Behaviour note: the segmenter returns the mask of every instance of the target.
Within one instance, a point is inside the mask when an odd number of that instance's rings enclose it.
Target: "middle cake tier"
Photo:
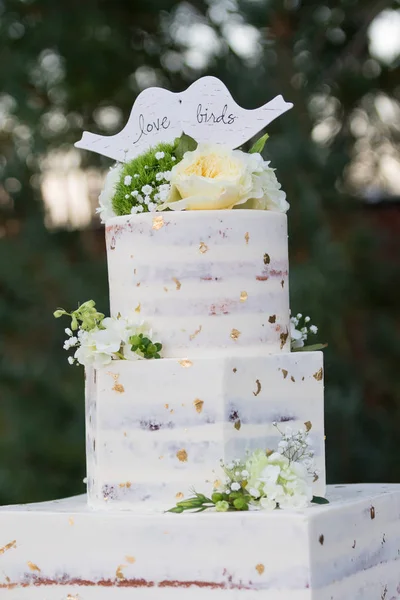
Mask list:
[[[106,242],[108,265],[111,315],[126,317],[133,314],[136,318],[145,320],[152,329],[153,339],[163,344],[163,357],[200,356],[208,355],[221,356],[265,354],[290,351],[287,218],[284,214],[270,211],[256,210],[212,210],[183,212],[147,213],[116,217],[106,222]]]
[[[280,438],[274,423],[283,431],[288,426],[295,430],[302,429],[307,421],[311,424],[310,438],[313,444],[318,477],[313,489],[315,495],[323,496],[325,491],[323,357],[321,352],[300,352],[257,357],[230,357],[183,359],[163,359],[147,361],[116,361],[101,369],[88,369],[86,375],[86,411],[88,500],[92,507],[106,509],[135,509],[144,508],[166,510],[175,504],[177,498],[188,497],[191,487],[201,493],[210,494],[214,481],[222,477],[220,461],[228,462],[237,458],[245,458],[246,452],[258,449],[276,449]]]

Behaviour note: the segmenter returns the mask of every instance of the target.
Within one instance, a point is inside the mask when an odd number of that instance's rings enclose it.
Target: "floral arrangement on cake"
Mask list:
[[[260,154],[268,137],[267,133],[255,143],[248,153],[238,150],[233,150],[221,144],[199,144],[192,138],[184,134],[171,144],[161,143],[126,163],[118,163],[112,167],[107,175],[104,188],[99,197],[99,206],[97,210],[103,222],[114,216],[171,210],[211,210],[240,208],[277,211],[285,213],[289,207],[284,193],[269,162],[265,161]]]
[[[151,341],[152,331],[145,322],[133,318],[124,318],[120,316],[116,318],[107,317],[102,313],[98,312],[94,300],[89,300],[78,307],[78,309],[70,313],[60,308],[54,312],[54,317],[68,316],[72,319],[70,326],[64,330],[67,336],[63,346],[65,350],[74,349],[74,355],[67,358],[70,364],[80,364],[86,367],[91,366],[98,368],[110,364],[112,360],[160,359],[161,343]]]
[[[311,422],[306,422],[303,430],[294,431],[288,427],[283,433],[275,422],[274,424],[281,437],[276,450],[255,450],[244,459],[236,459],[227,464],[221,463],[225,478],[224,482],[216,482],[212,495],[208,497],[193,490],[193,496],[179,502],[166,512],[181,513],[188,510],[198,512],[214,508],[217,512],[238,511],[288,509],[300,510],[306,508],[310,503],[323,504],[329,502],[324,498],[313,496],[312,483],[318,479],[313,460],[314,453],[309,435],[312,426]]]

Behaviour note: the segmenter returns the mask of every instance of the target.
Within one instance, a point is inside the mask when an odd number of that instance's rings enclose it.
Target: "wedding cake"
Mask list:
[[[323,365],[322,344],[308,344],[317,331],[308,316],[289,314],[287,202],[274,171],[260,155],[267,138],[264,134],[247,153],[236,149],[292,106],[279,97],[251,112],[238,107],[221,81],[205,76],[180,95],[152,87],[138,96],[125,129],[109,138],[86,133],[76,146],[95,151],[118,161],[107,176],[98,211],[105,226],[110,295],[110,317],[99,312],[93,299],[83,303],[75,311],[56,310],[55,317],[69,316],[65,346],[70,364],[85,366],[87,495],[37,504],[0,508],[0,597],[9,600],[98,600],[120,598],[197,598],[201,596],[272,600],[400,600],[400,485],[325,485]]]

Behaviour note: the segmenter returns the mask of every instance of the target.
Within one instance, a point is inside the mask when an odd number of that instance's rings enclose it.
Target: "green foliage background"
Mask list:
[[[356,196],[346,182],[349,166],[361,140],[352,124],[355,111],[362,109],[375,133],[369,141],[378,156],[382,139],[399,151],[399,130],[380,123],[374,103],[379,94],[399,103],[400,78],[397,64],[380,64],[369,55],[367,31],[370,23],[385,8],[399,9],[399,2],[370,0],[242,0],[189,0],[184,3],[165,0],[57,0],[0,0],[0,503],[30,502],[83,492],[82,479],[85,475],[83,371],[68,366],[62,346],[63,324],[51,317],[55,306],[75,307],[78,301],[95,298],[100,310],[107,312],[108,292],[102,229],[96,220],[84,231],[46,229],[39,183],[42,157],[52,149],[67,148],[79,138],[83,129],[104,134],[114,133],[96,118],[100,107],[119,106],[125,123],[133,102],[143,85],[156,84],[178,91],[206,72],[221,77],[241,105],[251,109],[280,93],[296,107],[271,126],[264,156],[271,158],[290,202],[291,303],[294,311],[305,310],[320,327],[320,341],[326,341],[326,413],[328,478],[330,482],[399,481],[399,319],[397,308],[399,205],[393,200],[370,206]],[[187,33],[194,22],[212,30],[219,49],[209,53],[207,65],[195,67],[186,46],[191,43]],[[227,22],[253,26],[260,33],[257,54],[246,58],[230,48]],[[317,124],[332,119],[332,134],[323,142],[316,142],[312,132]],[[110,161],[82,152],[82,166],[108,166]]]

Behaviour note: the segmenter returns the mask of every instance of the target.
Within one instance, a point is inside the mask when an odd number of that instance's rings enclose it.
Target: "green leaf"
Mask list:
[[[269,137],[268,133],[266,133],[256,141],[249,151],[249,153],[260,153],[263,151],[265,144]]]
[[[177,160],[181,160],[186,152],[190,151],[194,151],[197,147],[198,143],[191,137],[184,133],[183,132],[181,136],[177,141],[175,153]]]
[[[200,507],[203,503],[202,500],[195,498],[189,498],[191,499],[184,500],[177,503],[177,506],[181,507],[184,509],[188,510]]]
[[[313,496],[311,502],[317,504],[329,504],[329,501],[326,499],[322,497],[317,496]]]
[[[292,349],[292,352],[307,351],[315,351],[320,350],[327,347],[329,345],[327,344],[315,344],[311,345],[305,346],[298,348],[296,348]]]
[[[175,513],[179,514],[183,512],[184,512],[185,509],[184,508],[179,506],[176,506],[164,512]]]

